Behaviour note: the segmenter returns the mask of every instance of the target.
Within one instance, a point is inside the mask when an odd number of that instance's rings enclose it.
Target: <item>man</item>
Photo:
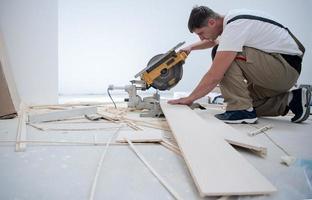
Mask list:
[[[304,121],[309,117],[310,111],[309,105],[311,97],[311,92],[305,88],[297,89],[288,92],[295,84],[300,74],[302,58],[305,50],[303,46],[289,30],[274,20],[269,16],[261,12],[248,10],[233,10],[224,16],[220,15],[209,8],[204,6],[193,7],[188,22],[188,27],[191,33],[199,35],[200,41],[181,50],[189,54],[194,50],[203,49],[214,47],[213,61],[209,70],[203,77],[191,94],[187,97],[169,101],[168,103],[190,105],[196,100],[204,96],[214,89],[219,83],[222,95],[227,103],[226,112],[216,115],[217,118],[228,123],[255,123],[258,116],[285,116],[290,109],[295,115],[291,120],[293,122],[300,122]],[[216,41],[220,35],[219,42]]]

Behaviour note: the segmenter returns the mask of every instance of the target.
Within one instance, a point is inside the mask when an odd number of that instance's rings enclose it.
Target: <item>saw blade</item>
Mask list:
[[[175,86],[181,79],[183,74],[183,66],[182,68],[183,63],[179,63],[181,64],[177,64],[169,69],[166,69],[166,68],[162,70],[160,76],[159,76],[155,79],[151,85],[154,88],[162,91],[164,90],[168,90]],[[155,56],[148,62],[147,66],[148,65],[149,65],[163,56],[163,54],[159,54]]]
[[[138,73],[135,75],[135,79],[136,78],[142,75],[145,71],[150,70],[152,63],[154,64],[158,63],[155,61],[160,60],[161,60],[167,56],[170,56],[171,53],[175,53],[175,50],[182,46],[182,45],[186,43],[184,42],[186,41],[182,42],[179,43],[171,49],[166,53],[164,54],[160,54],[163,55],[156,58],[158,59],[155,59],[151,58],[153,59],[152,62],[150,61],[147,66],[148,67],[146,67]]]

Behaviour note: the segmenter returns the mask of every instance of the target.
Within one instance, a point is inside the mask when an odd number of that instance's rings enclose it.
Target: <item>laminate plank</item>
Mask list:
[[[197,188],[201,196],[244,195],[251,195],[268,194],[276,191],[276,188],[261,174],[240,154],[229,144],[220,135],[219,130],[225,131],[225,128],[220,129],[221,125],[216,126],[218,127],[211,126],[192,110],[188,106],[180,105],[170,105],[164,102],[161,102],[161,107],[164,113],[175,138],[177,142]]]

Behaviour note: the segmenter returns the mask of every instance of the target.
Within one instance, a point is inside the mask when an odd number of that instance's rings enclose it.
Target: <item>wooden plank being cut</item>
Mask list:
[[[170,105],[161,101],[161,108],[166,117],[175,138],[179,146],[185,161],[193,178],[201,197],[208,196],[239,195],[249,195],[268,194],[276,191],[276,188],[261,174],[240,154],[220,136],[219,127],[212,127],[191,109],[187,106],[181,105]],[[225,131],[223,127],[221,131]]]
[[[28,116],[28,121],[31,123],[36,123],[40,122],[51,121],[62,120],[79,116],[89,115],[97,113],[97,107],[85,107],[81,108],[73,108],[68,110],[56,111],[46,113],[36,114],[32,114]]]
[[[258,143],[255,139],[248,136],[240,132],[229,125],[216,118],[210,113],[205,110],[197,114],[200,116],[208,123],[209,123],[209,127],[213,128],[214,129],[212,130],[217,129],[218,134],[224,138],[227,142],[233,145],[234,145],[249,149],[254,150],[264,155],[267,153],[267,148],[264,146]]]

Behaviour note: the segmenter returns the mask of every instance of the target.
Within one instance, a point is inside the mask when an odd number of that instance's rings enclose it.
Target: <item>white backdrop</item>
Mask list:
[[[0,0],[0,31],[4,41],[4,47],[11,70],[16,83],[17,89],[21,98],[24,103],[33,104],[43,104],[56,103],[58,100],[58,6],[56,0]]]
[[[113,1],[91,0],[87,1],[81,0],[61,0],[59,4],[59,84],[59,93],[64,94],[72,94],[79,93],[90,94],[105,93],[108,84],[126,85],[138,71],[144,68],[149,59],[154,55],[166,51],[182,40],[188,43],[195,42],[198,38],[187,30],[187,22],[190,11],[194,5],[207,5],[221,14],[226,13],[229,9],[242,8],[257,9],[265,11],[274,16],[282,23],[290,28],[295,35],[303,42],[308,50],[305,57],[303,73],[300,82],[311,83],[312,60],[311,50],[312,44],[311,23],[307,23],[312,16],[310,11],[312,7],[312,1],[302,0],[297,1],[289,0],[278,0],[272,1],[268,0],[258,1],[243,0],[233,1],[220,0],[204,1],[174,0],[169,1],[165,0],[152,1],[138,0],[117,0]],[[211,64],[210,57],[210,50],[192,52],[186,61],[183,78],[173,90],[178,91],[190,91],[195,86]]]
[[[27,103],[56,103],[58,92],[62,94],[90,94],[105,93],[106,89],[109,84],[123,85],[128,83],[138,71],[142,69],[153,55],[166,51],[179,42],[185,40],[188,44],[197,40],[195,34],[190,34],[187,29],[187,22],[190,11],[195,4],[209,6],[221,14],[235,8],[246,8],[263,10],[275,16],[280,22],[289,27],[292,31],[304,44],[307,50],[303,65],[303,71],[299,82],[312,84],[311,76],[312,72],[312,23],[308,21],[312,18],[312,0],[277,0],[273,1],[267,0],[258,1],[242,0],[231,1],[219,0],[206,1],[178,0],[165,1],[121,0],[108,1],[98,0],[26,0],[0,0],[0,30],[4,38],[5,48],[21,99]],[[195,87],[199,80],[211,64],[209,50],[195,52],[189,56],[184,67],[184,77],[173,90],[178,91],[188,91]]]

